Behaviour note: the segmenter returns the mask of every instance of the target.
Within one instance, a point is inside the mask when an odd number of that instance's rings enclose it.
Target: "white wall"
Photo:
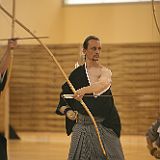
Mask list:
[[[160,37],[156,29],[152,13],[152,8],[151,3],[136,4],[120,4],[98,5],[64,6],[61,0],[16,0],[16,17],[27,26],[32,31],[38,36],[49,36],[49,39],[42,39],[46,43],[81,43],[85,37],[89,34],[94,34],[98,36],[102,39],[103,43],[128,43],[151,42],[160,42]],[[10,21],[0,10],[0,24],[1,28],[0,33],[0,38],[10,37],[10,33],[11,29],[10,25]],[[1,2],[5,8],[11,12],[12,0],[1,0]],[[18,27],[16,27],[16,34],[18,37],[29,36],[27,33]],[[156,4],[156,10],[157,18],[160,19],[160,4]],[[36,43],[36,41],[30,40],[25,41],[21,41],[18,43]]]

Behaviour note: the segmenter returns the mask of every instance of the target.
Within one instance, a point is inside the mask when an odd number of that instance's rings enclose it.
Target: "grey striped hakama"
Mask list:
[[[70,149],[68,157],[68,160],[106,160],[106,159],[103,154],[102,150],[99,143],[95,128],[89,116],[87,116],[79,114],[78,117],[78,122],[74,125],[71,139]],[[108,160],[124,160],[124,157],[122,149],[119,138],[117,136],[114,132],[114,131],[103,126],[101,123],[103,120],[102,118],[98,118],[96,117],[95,119],[99,130],[103,145],[107,154]]]

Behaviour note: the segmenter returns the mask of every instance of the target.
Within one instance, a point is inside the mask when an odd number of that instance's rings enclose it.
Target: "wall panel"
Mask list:
[[[112,79],[112,91],[115,99],[115,103],[119,112],[121,118],[123,134],[145,134],[146,130],[157,117],[159,115],[160,99],[160,44],[145,43],[147,44],[103,44],[103,49],[101,55],[101,63],[112,70],[113,74]],[[52,131],[50,132],[64,131],[64,118],[55,114],[55,109],[58,102],[61,85],[65,80],[55,64],[52,60],[39,45],[21,45],[14,51],[14,61],[11,82],[10,109],[11,115],[10,119],[13,126],[17,131]],[[49,45],[49,47],[53,52],[55,56],[62,66],[67,75],[73,70],[74,65],[78,58],[80,49],[80,44],[67,44],[63,45]]]

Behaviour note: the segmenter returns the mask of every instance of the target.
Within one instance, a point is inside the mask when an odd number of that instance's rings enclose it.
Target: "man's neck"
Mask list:
[[[99,67],[99,62],[97,61],[86,61],[86,64],[88,68],[95,67]]]

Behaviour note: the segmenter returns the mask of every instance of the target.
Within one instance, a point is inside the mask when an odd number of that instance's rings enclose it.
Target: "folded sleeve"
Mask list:
[[[56,109],[56,113],[59,115],[64,115],[60,112],[60,108],[63,106],[64,106],[68,105],[66,101],[63,97],[62,95],[68,93],[72,92],[71,91],[71,90],[66,82],[65,84],[63,84],[61,93],[60,94],[59,102]]]

